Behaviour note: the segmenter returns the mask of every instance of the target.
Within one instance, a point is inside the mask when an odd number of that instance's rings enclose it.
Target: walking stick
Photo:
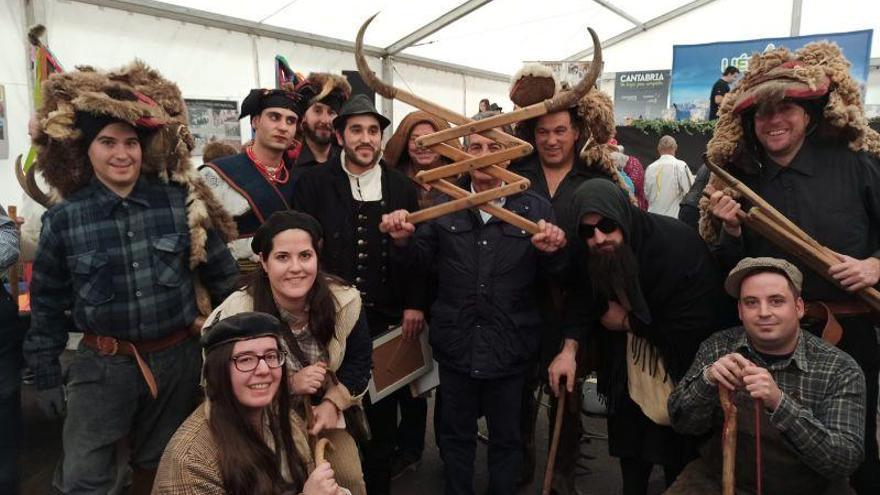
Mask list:
[[[755,437],[756,474],[756,495],[762,495],[762,465],[761,442],[761,409],[763,405],[762,400],[758,399],[754,399],[755,432]]]
[[[733,401],[732,396],[734,392],[730,391],[719,384],[719,396],[724,417],[722,433],[722,495],[735,495],[735,467],[737,424],[737,408]],[[763,491],[762,472],[761,431],[761,409],[764,403],[759,399],[754,399],[754,406],[755,442],[756,495],[762,495]]]
[[[722,495],[735,495],[735,467],[737,424],[737,408],[732,399],[733,392],[719,384],[718,386],[721,405],[724,415],[724,420],[722,432]]]
[[[329,439],[325,438],[320,438],[317,442],[314,448],[314,452],[315,464],[316,467],[322,463],[326,461],[325,451],[329,449],[329,452],[333,452],[335,448],[333,444]]]
[[[551,442],[541,493],[541,495],[549,495],[550,493],[555,462],[558,446],[565,405],[565,400],[567,393],[565,386],[565,378],[560,379],[560,394],[557,400],[557,408],[554,427]]]

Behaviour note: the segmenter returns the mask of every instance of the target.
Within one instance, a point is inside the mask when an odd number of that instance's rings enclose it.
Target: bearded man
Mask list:
[[[582,340],[594,333],[600,333],[599,393],[607,400],[609,450],[611,455],[620,458],[624,495],[644,495],[653,465],[663,465],[667,485],[671,484],[692,455],[688,439],[674,432],[669,425],[665,401],[657,407],[634,394],[634,385],[648,380],[659,385],[677,382],[684,376],[700,344],[715,328],[715,301],[720,297],[720,282],[709,250],[693,230],[675,219],[645,212],[633,205],[624,191],[610,181],[593,179],[584,183],[573,195],[579,242],[573,242],[575,258],[581,267],[581,283],[568,296],[566,306],[569,310],[562,331],[571,327],[587,329]],[[555,391],[559,389],[559,377],[574,375],[574,351],[565,348],[550,366],[550,382]]]
[[[297,179],[294,189],[294,207],[317,218],[326,233],[322,260],[323,269],[343,278],[360,290],[371,334],[374,338],[386,332],[390,326],[402,325],[404,335],[413,335],[424,323],[425,296],[424,279],[418,271],[405,270],[391,261],[389,236],[379,231],[382,215],[398,209],[418,210],[417,191],[411,180],[396,170],[388,169],[380,159],[382,132],[391,122],[379,113],[366,95],[357,95],[347,101],[333,122],[337,139],[343,151],[324,166],[309,168]],[[384,400],[365,407],[372,437],[368,445],[363,445],[365,476],[368,493],[380,495],[390,492],[391,460],[394,451],[397,426],[397,400]]]
[[[304,106],[304,112],[300,125],[302,140],[302,145],[294,165],[297,172],[293,175],[298,176],[301,170],[326,163],[334,156],[339,153],[339,146],[335,139],[333,121],[343,105],[351,95],[351,86],[343,76],[326,73],[311,73],[305,80],[296,85],[296,92],[303,98]]]

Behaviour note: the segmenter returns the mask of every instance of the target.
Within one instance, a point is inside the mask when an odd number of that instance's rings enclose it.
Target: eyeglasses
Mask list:
[[[246,373],[254,371],[259,365],[260,360],[263,360],[269,368],[276,369],[280,367],[285,363],[286,357],[285,353],[278,351],[271,351],[262,355],[258,355],[249,353],[233,356],[231,360],[238,371]]]
[[[578,234],[581,239],[586,241],[590,239],[594,236],[597,229],[604,234],[610,234],[618,229],[619,227],[618,223],[611,219],[607,218],[602,218],[596,225],[580,224],[578,228]]]

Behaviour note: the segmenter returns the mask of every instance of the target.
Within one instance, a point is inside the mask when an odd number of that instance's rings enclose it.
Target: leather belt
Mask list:
[[[836,346],[842,337],[843,330],[836,317],[837,316],[869,315],[871,312],[870,308],[864,303],[860,301],[811,301],[806,303],[805,308],[805,315],[814,318],[822,320],[826,322],[821,334],[822,339],[831,344]]]
[[[153,373],[141,355],[160,351],[170,348],[190,338],[193,334],[191,328],[184,328],[162,338],[136,343],[107,336],[103,336],[90,333],[85,333],[81,342],[87,346],[98,351],[99,355],[105,356],[120,355],[133,356],[140,371],[150,391],[151,396],[156,400],[158,393],[158,389]]]

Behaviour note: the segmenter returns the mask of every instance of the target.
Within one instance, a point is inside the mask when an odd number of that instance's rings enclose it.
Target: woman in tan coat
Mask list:
[[[205,353],[204,372],[207,399],[178,429],[163,454],[153,488],[153,494],[164,495],[272,495],[281,494],[326,495],[348,495],[348,491],[338,487],[329,464],[324,462],[307,475],[309,469],[313,467],[304,425],[291,411],[286,379],[287,359],[282,343],[284,328],[278,318],[262,313],[248,312],[233,316],[207,328],[201,340]]]

